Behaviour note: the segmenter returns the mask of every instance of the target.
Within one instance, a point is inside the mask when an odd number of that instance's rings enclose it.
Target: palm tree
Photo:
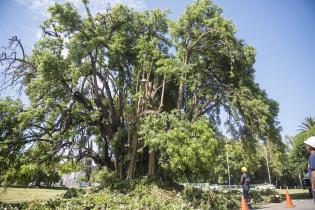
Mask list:
[[[315,118],[313,117],[306,117],[299,127],[300,129],[297,130],[302,131],[307,131],[311,129],[315,128]]]

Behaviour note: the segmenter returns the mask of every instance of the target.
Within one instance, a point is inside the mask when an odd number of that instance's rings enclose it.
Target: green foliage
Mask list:
[[[165,188],[162,188],[155,184],[146,180],[137,180],[137,183],[132,190],[124,191],[118,191],[114,189],[105,188],[95,193],[85,190],[77,190],[71,189],[67,191],[67,196],[71,190],[71,196],[66,198],[58,198],[53,200],[43,201],[34,201],[17,205],[22,209],[91,209],[99,209],[103,208],[110,209],[166,209],[208,209],[219,210],[236,209],[240,208],[241,191],[226,192],[212,191],[205,191],[195,188],[186,188],[181,192]],[[279,197],[279,195],[274,191],[256,191],[252,190],[251,193],[252,200],[254,205],[262,204]],[[8,205],[4,205],[4,207],[8,207]]]
[[[93,170],[92,174],[91,175],[91,181],[94,182],[99,183],[101,184],[101,188],[105,187],[111,189],[111,188],[115,189],[119,189],[123,188],[124,189],[128,187],[125,187],[129,185],[129,181],[125,180],[121,180],[117,174],[117,173],[114,172],[109,170],[109,169],[105,167],[99,170],[97,169]]]
[[[0,180],[3,180],[3,184],[4,186],[8,185],[21,186],[28,186],[31,182],[35,186],[40,187],[42,182],[43,183],[48,187],[50,186],[54,183],[58,182],[60,180],[60,176],[58,172],[53,167],[42,164],[36,165],[38,164],[32,163],[24,163],[17,168],[12,168],[9,170],[5,171],[5,173],[1,179]]]
[[[215,138],[214,133],[210,127],[207,119],[201,118],[194,122],[190,122],[185,119],[183,113],[177,111],[173,111],[169,114],[164,112],[156,116],[149,116],[143,119],[139,132],[140,138],[144,143],[144,147],[147,146],[159,152],[158,164],[170,174],[174,179],[185,180],[185,176],[197,178],[209,177],[212,173],[208,170],[214,167],[215,158],[215,151],[218,146],[218,142]]]
[[[233,191],[230,193],[214,191],[203,191],[199,189],[195,188],[186,188],[184,192],[183,193],[184,198],[188,201],[192,203],[192,205],[196,208],[200,207],[203,209],[216,209],[220,210],[229,209],[233,209],[239,206],[239,204],[238,200],[240,196],[240,192],[236,191]]]
[[[1,135],[0,142],[0,148],[1,152],[0,159],[0,164],[2,168],[0,175],[0,180],[5,187],[9,185],[26,186],[33,181],[38,186],[40,186],[40,182],[44,182],[48,186],[60,179],[57,169],[59,159],[50,159],[49,156],[45,156],[50,160],[49,164],[38,161],[43,154],[47,152],[49,146],[43,142],[37,142],[29,137],[31,131],[27,130],[28,124],[31,123],[32,118],[28,113],[24,111],[20,101],[13,101],[8,98],[5,99],[0,101],[2,121],[0,123],[0,131]],[[33,142],[33,145],[27,144]],[[27,150],[23,149],[27,146]]]
[[[302,122],[300,126],[299,126],[301,131],[307,131],[313,129],[315,129],[315,118],[313,117],[306,117],[304,121]]]
[[[20,120],[19,116],[23,111],[23,107],[21,102],[17,100],[13,100],[9,98],[4,99],[0,101],[0,149],[0,166],[1,170],[0,172],[0,176],[4,174],[6,170],[8,170],[17,166],[19,162],[19,155],[21,154],[20,150],[24,149],[24,143],[25,139],[23,139],[23,127],[19,127]]]
[[[250,191],[250,195],[252,199],[251,201],[255,204],[262,203],[280,203],[281,201],[281,197],[277,191],[273,190],[256,190],[251,189]]]
[[[231,192],[221,191],[223,192],[217,191],[205,191],[195,188],[185,188],[184,192],[182,193],[185,199],[190,202],[196,207],[201,207],[204,209],[236,209],[240,207],[241,201],[240,203],[241,192],[236,190],[232,190]],[[254,205],[265,203],[274,202],[276,201],[279,202],[280,196],[276,191],[266,190],[255,190],[251,189],[250,191],[251,203]]]
[[[78,163],[73,161],[73,160],[69,160],[65,162],[60,165],[59,169],[61,173],[61,174],[65,174],[81,170],[82,168],[82,166]]]
[[[287,163],[288,164],[284,164],[285,178],[287,181],[286,185],[293,185],[291,184],[299,185],[299,174],[303,177],[304,173],[304,170],[306,170],[308,166],[307,167],[308,161],[308,155],[304,141],[311,136],[315,136],[315,129],[311,129],[306,131],[302,131],[295,136],[293,138],[293,147],[289,152]]]
[[[26,203],[18,203],[10,204],[0,203],[0,207],[1,209],[5,209],[5,208],[10,210],[13,209],[27,209],[28,204]]]
[[[233,184],[238,184],[241,174],[241,167],[246,166],[249,170],[252,175],[254,171],[255,172],[260,170],[261,166],[259,163],[260,158],[261,158],[258,154],[254,154],[247,150],[244,146],[240,141],[234,141],[228,140],[227,145],[222,139],[219,144],[223,145],[217,151],[218,156],[216,162],[216,166],[213,168],[215,176],[212,177],[212,179],[208,180],[212,183],[228,184],[228,175],[227,177],[228,172],[227,167],[227,152],[229,159],[229,163],[231,182]],[[255,184],[257,181],[251,180]],[[251,178],[253,178],[251,174]]]
[[[67,190],[63,196],[63,198],[70,198],[77,197],[79,194],[79,190],[75,188],[69,188],[71,189]]]
[[[125,129],[123,129],[119,128],[117,132],[114,134],[112,142],[113,152],[114,150],[115,154],[119,154],[119,153],[124,151],[125,149],[125,145],[128,138],[128,134]]]

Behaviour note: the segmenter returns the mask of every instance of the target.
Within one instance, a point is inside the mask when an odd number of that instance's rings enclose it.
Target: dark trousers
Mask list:
[[[250,204],[250,198],[249,193],[250,187],[248,186],[243,186],[243,191],[244,199],[246,200],[247,204]]]

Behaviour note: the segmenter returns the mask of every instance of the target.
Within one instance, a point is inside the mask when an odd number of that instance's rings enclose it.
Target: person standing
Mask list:
[[[309,154],[308,166],[308,171],[311,184],[311,190],[313,197],[315,203],[315,136],[311,136],[313,137],[309,137],[306,141],[303,142],[306,144],[306,149]]]
[[[243,173],[241,177],[240,183],[239,183],[242,187],[243,191],[243,195],[249,209],[251,209],[252,208],[250,202],[250,197],[249,193],[250,187],[250,178],[248,174],[248,171],[246,167],[242,167],[241,170]]]

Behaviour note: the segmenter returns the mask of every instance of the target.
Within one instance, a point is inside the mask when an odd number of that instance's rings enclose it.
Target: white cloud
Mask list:
[[[72,3],[80,12],[80,13],[84,13],[84,8],[81,0],[13,0],[16,2],[21,5],[26,7],[34,13],[34,18],[39,15],[42,16],[46,16],[47,18],[48,14],[47,9],[56,2],[62,3],[68,1]],[[103,12],[107,10],[108,4],[113,5],[117,3],[119,3],[127,5],[137,10],[142,10],[146,7],[143,0],[90,0],[89,2],[89,6],[92,13],[95,14],[98,12]]]
[[[34,12],[34,14],[36,18],[36,15],[47,16],[48,13],[47,12],[48,7],[52,5],[52,4],[57,1],[51,0],[16,0],[14,1],[21,5],[27,8],[33,12]]]

